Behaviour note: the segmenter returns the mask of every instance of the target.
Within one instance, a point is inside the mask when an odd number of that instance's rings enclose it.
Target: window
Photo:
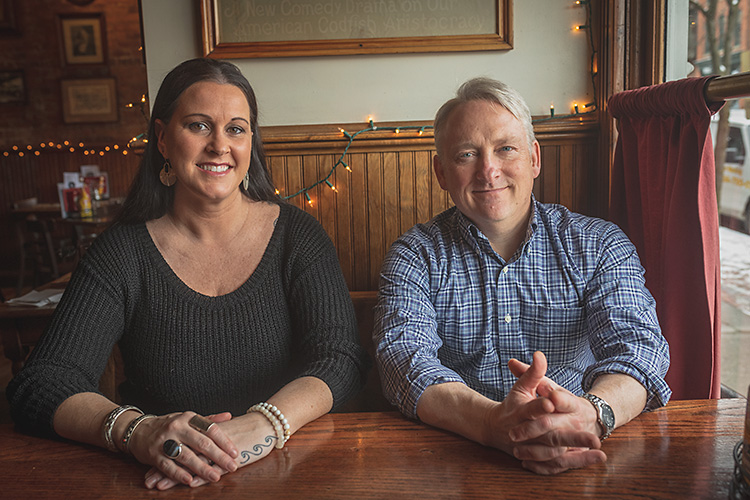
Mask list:
[[[721,339],[721,377],[722,389],[746,396],[750,379],[750,330],[750,255],[747,250],[750,246],[750,209],[745,217],[747,221],[725,214],[720,216],[720,242],[722,294],[721,315],[722,320]],[[690,76],[714,74],[714,63],[710,49],[712,37],[718,43],[718,35],[728,32],[733,36],[726,49],[731,51],[726,73],[750,70],[741,64],[742,52],[750,53],[750,43],[747,36],[743,38],[742,27],[750,25],[750,0],[738,0],[732,3],[721,0],[717,2],[716,29],[712,34],[707,31],[705,16],[699,6],[707,6],[710,0],[667,0],[666,67],[666,80],[675,80]],[[730,127],[728,136],[726,160],[736,170],[749,154],[741,137],[742,130],[737,127]],[[734,204],[740,190],[722,189],[722,206],[730,200]],[[735,26],[726,27],[729,7],[738,9],[736,17],[738,21]],[[737,107],[741,101],[734,100],[727,102],[726,107]],[[738,202],[744,207],[746,202],[744,198]],[[750,104],[750,98],[743,100]]]
[[[730,127],[729,132],[726,153],[726,162],[735,163],[743,163],[746,155],[744,143],[742,139],[741,130],[739,127]]]

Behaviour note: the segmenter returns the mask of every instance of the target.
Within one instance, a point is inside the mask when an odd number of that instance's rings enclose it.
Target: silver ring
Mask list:
[[[196,430],[204,433],[208,432],[210,428],[215,424],[208,419],[199,415],[194,415],[189,421],[189,425]]]
[[[163,451],[166,456],[172,460],[176,460],[180,455],[182,451],[182,444],[175,441],[171,439],[168,440],[163,443]]]

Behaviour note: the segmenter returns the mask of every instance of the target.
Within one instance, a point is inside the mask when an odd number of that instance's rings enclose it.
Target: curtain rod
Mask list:
[[[704,90],[704,95],[707,102],[713,102],[744,97],[750,97],[750,72],[746,72],[731,75],[718,77],[709,81]]]

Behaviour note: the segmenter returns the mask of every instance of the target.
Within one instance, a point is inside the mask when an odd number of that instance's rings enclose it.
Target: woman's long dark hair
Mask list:
[[[147,142],[141,164],[128,193],[122,209],[115,220],[115,224],[135,224],[158,218],[166,214],[172,206],[174,195],[174,189],[163,185],[158,178],[165,160],[159,151],[154,123],[158,119],[168,124],[176,108],[179,97],[193,84],[206,81],[233,85],[241,90],[245,95],[249,104],[252,135],[252,153],[248,174],[250,182],[247,190],[240,184],[240,189],[243,194],[256,201],[280,202],[266,165],[266,161],[260,132],[258,128],[258,108],[256,98],[252,87],[236,66],[229,62],[206,58],[196,58],[182,63],[168,73],[161,85],[154,103],[148,130]]]

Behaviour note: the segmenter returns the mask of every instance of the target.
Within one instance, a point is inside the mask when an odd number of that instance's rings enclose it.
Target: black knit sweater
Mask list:
[[[238,416],[255,403],[266,399],[293,379],[311,375],[324,381],[332,391],[335,407],[348,400],[362,385],[369,362],[358,340],[356,321],[350,297],[331,241],[316,220],[299,209],[283,203],[275,230],[259,265],[247,281],[236,290],[220,297],[207,297],[189,288],[176,276],[157,249],[144,224],[113,227],[101,234],[78,265],[48,328],[22,371],[10,382],[7,392],[13,419],[24,430],[51,434],[54,411],[65,399],[80,392],[98,392],[98,382],[115,343],[119,342],[124,362],[126,381],[119,387],[123,402],[154,414],[191,410],[204,415],[228,410]]]

